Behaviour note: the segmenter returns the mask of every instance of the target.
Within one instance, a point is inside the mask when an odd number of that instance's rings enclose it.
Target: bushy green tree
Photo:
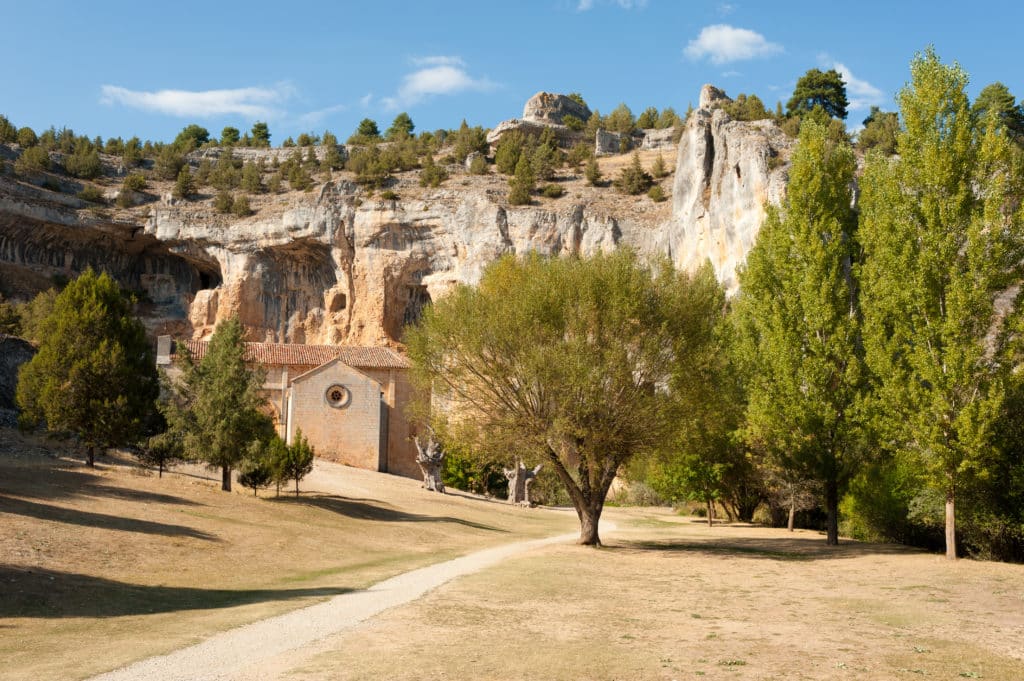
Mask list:
[[[648,107],[637,117],[636,126],[641,129],[650,129],[656,127],[659,115],[658,111],[656,107]]]
[[[495,149],[495,164],[500,173],[507,175],[513,175],[522,154],[527,145],[527,136],[516,129],[500,137]]]
[[[1007,130],[1016,141],[1024,141],[1024,106],[1017,103],[1014,96],[1004,84],[998,81],[984,87],[973,104],[973,111],[978,120],[984,120],[990,112],[994,112],[998,120]]]
[[[171,181],[176,179],[182,168],[185,164],[185,160],[183,154],[172,146],[168,145],[163,147],[158,154],[154,163],[154,173],[161,179]]]
[[[249,369],[244,362],[243,328],[237,317],[219,323],[203,357],[197,362],[185,356],[181,379],[171,383],[169,399],[160,406],[167,421],[169,432],[181,442],[186,457],[222,469],[222,490],[231,491],[233,469],[244,460],[253,442],[267,442],[274,434],[272,422],[261,410],[264,400],[260,394],[263,381],[263,371]]]
[[[995,300],[1024,255],[1019,199],[1023,189],[1011,142],[995,115],[978,124],[966,95],[967,75],[958,65],[946,66],[930,47],[911,61],[911,80],[897,96],[904,128],[898,135],[899,158],[870,155],[862,181],[860,240],[864,250],[862,285],[866,357],[876,383],[877,429],[918,467],[929,489],[945,502],[946,557],[957,558],[956,504],[975,478],[987,475],[986,460],[1005,397],[1005,380],[997,360],[1003,335],[994,332],[999,320]]]
[[[651,176],[643,169],[638,152],[634,152],[632,159],[630,164],[622,169],[619,176],[615,181],[615,185],[621,192],[631,195],[638,195],[646,192],[653,182]]]
[[[655,126],[658,129],[666,129],[674,127],[682,123],[682,121],[676,112],[672,107],[667,107],[661,111],[661,112]]]
[[[768,112],[760,98],[756,94],[747,95],[741,92],[733,101],[724,103],[721,107],[727,113],[736,120],[745,121],[752,121],[768,119],[772,118],[772,114]]]
[[[252,141],[253,146],[258,147],[269,147],[271,137],[268,126],[266,122],[259,121],[254,123],[251,129]]]
[[[181,153],[186,153],[198,148],[210,140],[210,135],[208,130],[196,124],[190,124],[183,129],[176,137],[173,143],[174,148]]]
[[[26,126],[19,129],[17,135],[17,143],[24,149],[36,146],[38,143],[38,137],[32,128]]]
[[[898,114],[894,112],[883,112],[876,106],[872,106],[869,115],[863,121],[864,128],[859,132],[857,140],[857,147],[862,150],[878,149],[882,154],[891,155],[897,152],[897,137],[899,130],[899,123]]]
[[[605,125],[608,130],[625,134],[631,134],[636,128],[636,121],[629,107],[624,103],[620,103],[607,117],[605,121]]]
[[[602,179],[602,174],[598,163],[596,157],[591,156],[587,162],[585,170],[585,176],[588,184],[592,186],[599,186]]]
[[[26,174],[42,172],[50,169],[50,161],[49,154],[42,146],[33,146],[24,149],[15,161],[15,171],[20,174]]]
[[[134,168],[143,160],[143,147],[138,137],[133,137],[124,143],[124,147],[122,153],[122,164],[127,168]]]
[[[787,114],[791,115],[809,112],[819,105],[831,118],[846,119],[848,102],[846,91],[846,85],[840,73],[834,69],[823,71],[815,68],[809,70],[798,80],[793,94],[787,104]]]
[[[295,481],[295,494],[297,498],[300,492],[299,483],[313,468],[315,452],[299,428],[295,434],[294,442],[285,448],[283,458],[278,465],[278,473],[282,481]]]
[[[850,189],[856,164],[852,150],[844,141],[831,138],[827,127],[810,120],[804,124],[791,160],[789,189],[781,210],[771,208],[740,276],[740,293],[735,303],[743,365],[748,369],[749,404],[747,414],[748,438],[764,443],[783,469],[798,471],[798,477],[818,479],[824,485],[828,545],[838,544],[838,504],[848,482],[858,470],[865,452],[863,428],[857,413],[866,379],[859,337],[859,315],[854,305],[857,288],[852,272],[857,251]]]
[[[522,154],[516,166],[514,177],[509,180],[509,184],[510,188],[508,196],[508,200],[511,205],[526,205],[531,203],[531,194],[535,187],[535,177],[529,160],[525,154]]]
[[[448,174],[444,167],[435,164],[432,154],[428,153],[424,160],[423,167],[421,171],[419,180],[420,186],[427,187],[438,187],[448,178]]]
[[[415,126],[410,116],[405,111],[397,115],[388,129],[385,134],[386,139],[391,140],[398,140],[405,139],[412,136]]]
[[[80,140],[76,143],[73,154],[65,157],[63,164],[66,171],[72,176],[84,179],[93,179],[101,174],[102,168],[98,152],[94,146],[86,140]]]
[[[54,300],[52,312],[41,322],[39,352],[20,370],[16,394],[24,423],[33,426],[45,421],[48,430],[74,433],[87,448],[87,464],[93,466],[96,449],[128,444],[140,438],[153,414],[158,385],[154,359],[141,322],[132,314],[131,303],[121,292],[115,281],[105,273],[98,275],[89,268],[65,288]]]
[[[0,143],[12,143],[17,141],[17,129],[9,119],[4,115],[0,115]]]
[[[176,180],[172,194],[174,198],[187,200],[194,196],[197,190],[196,184],[188,165],[183,165]]]
[[[222,214],[226,214],[231,212],[235,200],[233,194],[227,190],[222,190],[214,197],[214,207],[217,212]]]
[[[665,264],[655,274],[625,249],[588,259],[507,256],[487,267],[478,287],[461,286],[426,310],[421,325],[406,332],[418,380],[431,385],[435,394],[445,394],[459,407],[460,423],[445,424],[441,413],[432,414],[439,430],[457,436],[460,450],[517,452],[528,464],[541,462],[554,471],[573,504],[580,520],[580,544],[600,544],[598,525],[607,493],[621,466],[635,455],[658,445],[672,429],[663,386],[675,370],[685,374],[692,355],[704,352],[716,312],[709,306],[718,296],[715,280],[674,272]]]
[[[243,190],[252,194],[258,194],[264,191],[262,180],[262,174],[259,167],[254,163],[250,161],[244,164],[242,168],[240,185]]]
[[[231,146],[236,144],[239,142],[241,134],[237,128],[231,126],[227,126],[222,129],[220,140],[220,144],[223,146]]]

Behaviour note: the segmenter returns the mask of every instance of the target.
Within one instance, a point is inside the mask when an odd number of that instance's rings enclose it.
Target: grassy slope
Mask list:
[[[46,456],[48,446],[24,439],[14,431],[0,430],[0,660],[0,679],[80,678],[197,641],[211,633],[308,604],[346,590],[361,588],[392,575],[482,547],[573,530],[575,517],[560,512],[511,508],[503,504],[456,495],[441,496],[421,490],[416,481],[325,464],[304,483],[301,498],[253,498],[250,490],[224,494],[200,469],[158,477],[130,466],[102,465],[92,471],[74,461]]]

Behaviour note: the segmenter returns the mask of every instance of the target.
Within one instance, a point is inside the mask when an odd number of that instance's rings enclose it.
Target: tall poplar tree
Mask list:
[[[838,500],[862,456],[859,421],[854,417],[864,378],[852,266],[856,246],[853,233],[856,223],[851,206],[851,185],[856,162],[848,144],[826,126],[809,119],[801,128],[799,143],[793,154],[788,194],[781,210],[771,209],[742,273],[736,311],[739,353],[748,373],[748,435],[752,442],[764,443],[783,467],[823,483],[827,516],[827,544],[838,544]]]
[[[983,466],[1004,397],[1003,381],[997,361],[1002,335],[995,333],[997,323],[996,296],[1010,283],[1009,275],[1021,260],[1020,175],[1006,130],[992,114],[983,121],[976,120],[966,93],[968,76],[959,65],[943,65],[931,47],[911,61],[911,80],[897,96],[905,129],[898,134],[899,158],[870,157],[864,174],[860,236],[865,254],[862,280],[866,357],[876,384],[878,428],[888,442],[920,467],[928,484],[945,498],[946,557],[956,559],[956,502],[959,489]]]

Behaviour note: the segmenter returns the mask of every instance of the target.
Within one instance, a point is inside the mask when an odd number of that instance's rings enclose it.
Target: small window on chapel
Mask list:
[[[325,394],[326,401],[332,408],[344,408],[348,406],[351,400],[351,393],[344,385],[336,384],[328,388]]]

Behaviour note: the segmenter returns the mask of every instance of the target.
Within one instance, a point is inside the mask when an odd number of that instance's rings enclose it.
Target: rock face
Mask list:
[[[522,119],[526,121],[550,125],[563,125],[563,117],[570,114],[585,123],[591,116],[591,112],[588,107],[565,95],[542,92],[538,92],[525,103]]]
[[[723,111],[702,106],[691,115],[679,143],[673,190],[673,217],[666,231],[667,246],[677,267],[694,270],[709,259],[718,278],[732,293],[737,289],[736,268],[741,265],[754,242],[765,217],[767,204],[780,205],[784,195],[788,175],[782,159],[787,158],[792,144],[772,120],[749,122],[732,121]],[[725,97],[723,92],[706,85],[701,95],[701,104],[712,106]]]
[[[485,266],[505,253],[577,254],[585,256],[626,245],[650,259],[667,253],[678,267],[693,269],[710,259],[719,278],[735,291],[735,267],[742,263],[764,219],[766,202],[780,202],[786,182],[784,163],[790,143],[772,122],[738,123],[713,106],[725,93],[709,91],[684,128],[678,151],[672,205],[654,208],[647,198],[620,197],[613,189],[584,188],[580,181],[565,198],[516,208],[505,204],[507,185],[503,178],[459,174],[439,189],[421,189],[412,177],[396,200],[371,196],[352,182],[336,179],[313,192],[266,196],[258,213],[243,219],[227,218],[196,202],[153,203],[113,219],[103,212],[86,210],[78,199],[0,176],[0,285],[24,297],[47,286],[54,277],[70,278],[89,266],[112,273],[125,287],[143,294],[145,319],[151,333],[208,338],[217,322],[238,314],[250,340],[325,344],[344,343],[368,345],[400,342],[404,325],[418,318],[424,305],[446,294],[454,285],[477,283]],[[544,110],[569,112],[562,98],[549,95]],[[525,125],[569,130],[553,123],[518,122]]]

